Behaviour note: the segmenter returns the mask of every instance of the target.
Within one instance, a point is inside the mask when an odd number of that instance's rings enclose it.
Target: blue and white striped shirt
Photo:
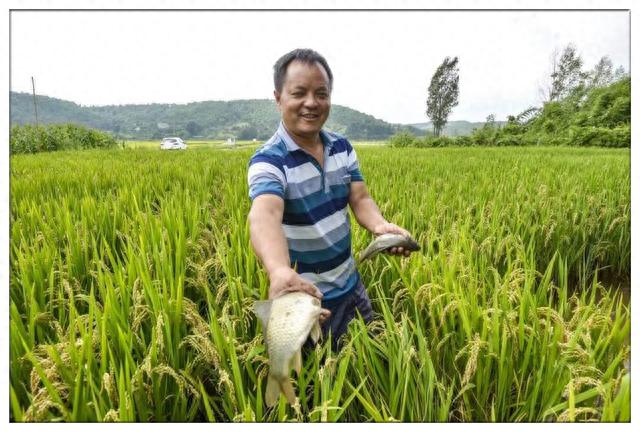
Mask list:
[[[355,151],[347,139],[337,134],[321,130],[320,134],[324,147],[324,169],[320,166],[316,159],[294,142],[281,122],[277,131],[264,145],[259,148],[250,160],[248,173],[249,193],[251,200],[262,194],[275,194],[284,199],[283,229],[287,240],[291,262],[302,277],[319,288],[327,300],[339,297],[353,289],[359,280],[351,250],[351,233],[348,206],[351,181],[363,181]]]

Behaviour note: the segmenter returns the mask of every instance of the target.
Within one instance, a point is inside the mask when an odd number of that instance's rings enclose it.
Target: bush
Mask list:
[[[424,137],[421,143],[421,146],[426,147],[442,147],[455,145],[456,141],[455,138],[444,136],[435,137],[431,136]]]
[[[500,128],[501,133],[512,135],[517,135],[522,133],[525,131],[525,127],[522,125],[512,122],[505,124],[501,129]]]
[[[620,97],[613,102],[603,114],[600,118],[601,124],[608,127],[615,127],[630,121],[631,100],[630,97]]]
[[[597,88],[590,93],[585,101],[583,110],[589,112],[589,126],[607,127],[612,128],[621,125],[629,123],[631,118],[630,114],[630,78],[625,78],[614,83],[607,87]]]
[[[552,146],[559,146],[572,145],[571,139],[567,136],[565,136],[558,134],[549,134],[545,135],[540,133],[539,138],[539,145]]]
[[[112,136],[106,133],[81,126],[72,124],[53,124],[44,126],[37,126],[29,125],[15,126],[11,129],[10,140],[10,154],[27,153],[33,153],[49,151],[79,149],[100,148],[110,148],[117,147],[118,143]]]
[[[542,145],[544,144],[538,135],[525,134],[520,137],[523,146],[535,146]]]
[[[621,148],[630,146],[631,137],[629,125],[625,125],[611,129],[599,127],[572,127],[569,131],[569,141],[571,145],[584,146],[597,146]]]
[[[485,126],[473,130],[471,137],[473,141],[476,145],[485,146],[490,146],[494,145],[501,130],[489,124],[485,124]]]
[[[470,146],[474,145],[474,143],[473,139],[469,136],[463,135],[465,136],[459,136],[455,138],[455,145],[462,146]]]
[[[588,113],[584,111],[582,111],[575,116],[574,121],[574,125],[579,126],[588,126],[590,121],[590,117]]]
[[[498,138],[496,142],[497,147],[498,146],[522,146],[524,141],[520,135],[506,135],[505,133],[505,135]]]
[[[392,147],[396,147],[400,148],[417,146],[416,143],[417,139],[414,135],[408,132],[401,132],[394,134],[390,139],[388,144]]]

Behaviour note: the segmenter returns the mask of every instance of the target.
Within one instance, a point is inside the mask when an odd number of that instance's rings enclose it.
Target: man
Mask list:
[[[366,322],[372,319],[371,303],[358,274],[351,251],[351,235],[347,203],[359,224],[377,236],[386,233],[409,234],[406,230],[386,221],[368,192],[353,147],[344,137],[321,129],[330,112],[333,75],[325,59],[315,51],[307,49],[296,49],[280,58],[274,66],[274,95],[282,119],[277,132],[252,157],[248,170],[249,194],[253,204],[249,214],[251,242],[256,254],[261,260],[270,280],[269,298],[272,299],[291,291],[303,291],[322,300],[323,311],[321,318],[323,333],[332,335],[334,348],[357,309]],[[390,254],[409,256],[410,251],[392,247]]]

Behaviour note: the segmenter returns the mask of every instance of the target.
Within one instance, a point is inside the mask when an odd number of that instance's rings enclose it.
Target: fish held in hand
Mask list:
[[[386,233],[377,237],[369,244],[365,250],[360,253],[359,258],[360,262],[370,258],[383,251],[395,247],[401,247],[406,250],[412,251],[416,251],[420,250],[420,247],[416,241],[411,237],[398,234]]]
[[[284,394],[289,404],[294,405],[296,398],[295,392],[289,379],[289,375],[292,368],[299,374],[302,366],[301,347],[310,335],[316,343],[321,336],[319,320],[321,312],[321,304],[319,299],[303,292],[290,292],[272,300],[254,302],[254,311],[262,323],[266,346],[269,359],[269,372],[265,396],[266,406],[273,406],[278,400],[280,393]]]

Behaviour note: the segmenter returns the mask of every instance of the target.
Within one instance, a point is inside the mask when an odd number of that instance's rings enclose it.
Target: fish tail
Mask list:
[[[288,378],[281,381],[280,382],[280,387],[290,405],[294,405],[296,400],[295,392],[291,383],[289,379]]]
[[[294,389],[288,377],[284,377],[279,380],[269,373],[267,381],[267,385],[265,395],[265,403],[270,407],[276,404],[279,398],[281,392],[284,394],[289,404],[294,406],[296,399],[296,397]]]
[[[277,401],[279,397],[280,393],[280,386],[277,380],[269,373],[267,381],[267,385],[265,395],[265,400],[266,404],[270,407],[274,405]]]

